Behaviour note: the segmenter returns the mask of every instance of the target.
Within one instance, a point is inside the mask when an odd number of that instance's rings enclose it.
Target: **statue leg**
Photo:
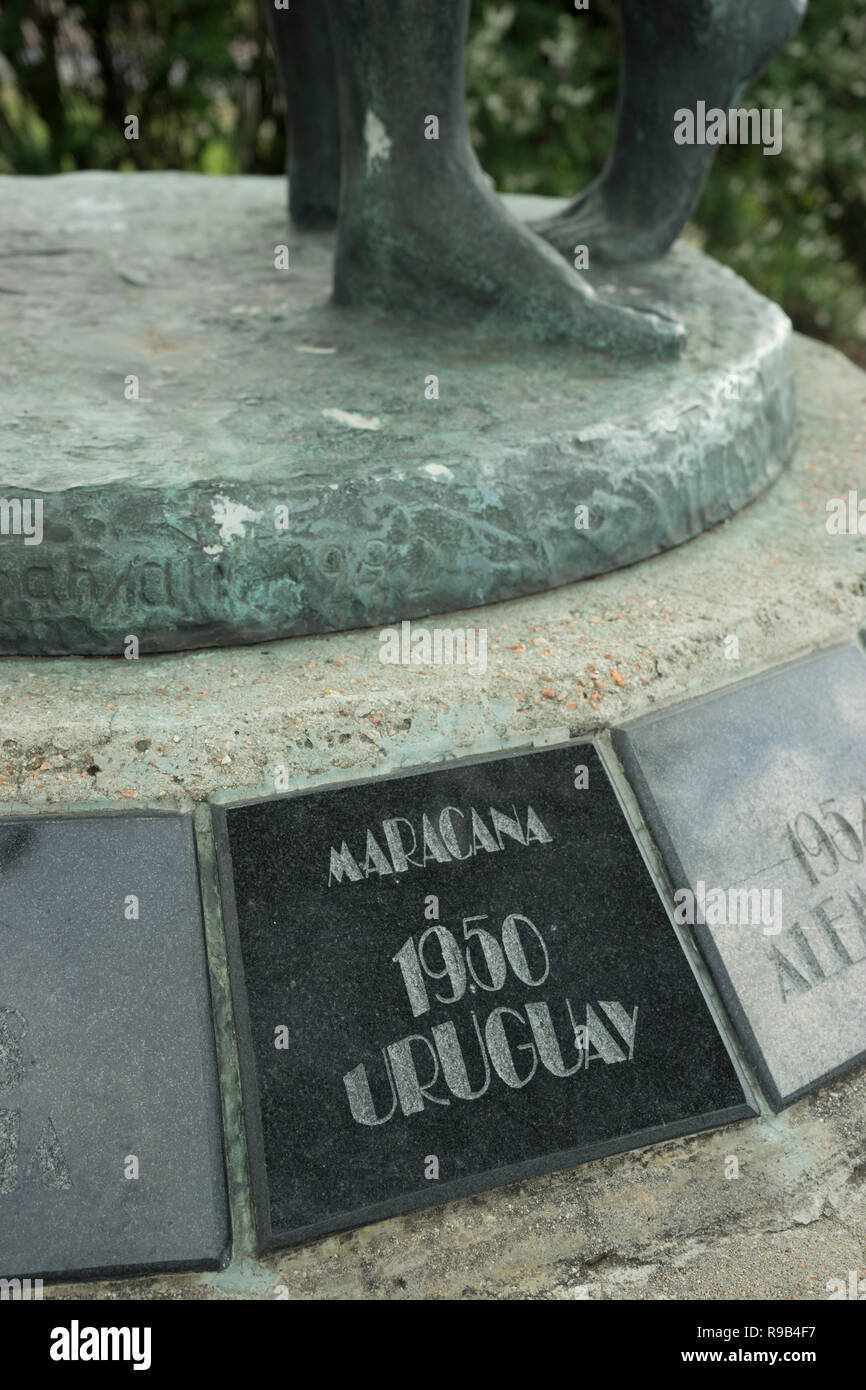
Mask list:
[[[289,140],[287,171],[289,178],[289,209],[292,220],[299,226],[315,227],[334,226],[339,207],[340,151],[336,72],[326,10],[322,0],[292,0],[290,9],[276,9],[272,0],[260,0],[278,65],[286,105]]]
[[[469,0],[327,0],[338,70],[342,152],[341,200],[333,293],[336,303],[442,321],[482,323],[485,330],[549,341],[562,340],[634,355],[679,351],[685,334],[678,321],[601,300],[552,249],[508,213],[482,173],[470,146],[465,112],[463,58]]]
[[[560,215],[535,227],[562,255],[571,258],[575,244],[586,244],[591,261],[623,262],[656,259],[667,251],[696,207],[718,145],[679,145],[674,142],[675,112],[684,107],[694,112],[698,101],[706,102],[706,109],[738,106],[745,92],[795,32],[806,9],[807,0],[622,0],[623,50],[619,110],[614,148],[602,175]]]

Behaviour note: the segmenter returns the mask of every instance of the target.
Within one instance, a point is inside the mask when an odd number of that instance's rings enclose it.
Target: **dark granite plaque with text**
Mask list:
[[[264,1247],[289,1244],[546,1171],[754,1114],[594,746],[579,744],[440,765],[434,769],[214,810],[259,1236]]]
[[[866,659],[854,645],[822,652],[713,694],[640,719],[614,732],[614,742],[664,856],[673,883],[678,920],[693,921],[697,938],[773,1106],[778,1110],[866,1056]]]
[[[219,1266],[229,1237],[213,1030],[191,816],[108,814],[0,820],[0,1278],[59,1278]]]

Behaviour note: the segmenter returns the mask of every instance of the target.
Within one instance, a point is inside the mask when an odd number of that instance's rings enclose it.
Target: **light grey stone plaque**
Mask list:
[[[774,1108],[778,1110],[866,1056],[866,658],[854,645],[825,651],[723,691],[633,722],[614,733],[614,742],[664,856],[673,883],[678,921],[694,920],[698,940]]]

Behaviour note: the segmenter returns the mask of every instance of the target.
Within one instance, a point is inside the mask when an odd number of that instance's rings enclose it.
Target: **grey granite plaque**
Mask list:
[[[289,1244],[507,1182],[748,1116],[753,1112],[594,746],[578,743],[552,749],[474,760],[215,811],[258,1229],[264,1247]]]
[[[697,937],[774,1108],[780,1109],[866,1056],[866,657],[853,645],[826,651],[716,693],[633,722],[614,733],[614,741],[664,856],[674,886],[677,920],[694,921]]]
[[[0,830],[0,1276],[45,1278],[218,1266],[229,1239],[216,1066],[192,825],[189,816],[107,815],[2,819]]]

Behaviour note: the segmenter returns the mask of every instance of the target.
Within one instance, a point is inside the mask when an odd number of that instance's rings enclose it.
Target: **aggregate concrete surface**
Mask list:
[[[0,664],[0,802],[6,810],[54,811],[79,807],[186,806],[219,796],[288,789],[499,748],[600,733],[615,723],[843,640],[866,627],[866,536],[828,534],[826,505],[866,480],[866,376],[834,351],[801,338],[796,344],[801,435],[792,465],[772,488],[732,520],[664,556],[544,594],[412,625],[486,628],[489,642],[487,672],[382,664],[377,629],[220,650],[140,658],[5,659]],[[213,896],[206,811],[197,809],[222,1072],[235,1237],[233,1263],[222,1273],[55,1287],[46,1296],[214,1298],[827,1298],[827,1280],[866,1274],[866,1069],[855,1070],[775,1116],[764,1106],[760,1117],[434,1208],[262,1259],[254,1257],[222,941]],[[739,639],[739,660],[727,658],[725,637]],[[724,1177],[728,1157],[738,1158],[739,1178]],[[633,799],[621,790],[651,854]]]

